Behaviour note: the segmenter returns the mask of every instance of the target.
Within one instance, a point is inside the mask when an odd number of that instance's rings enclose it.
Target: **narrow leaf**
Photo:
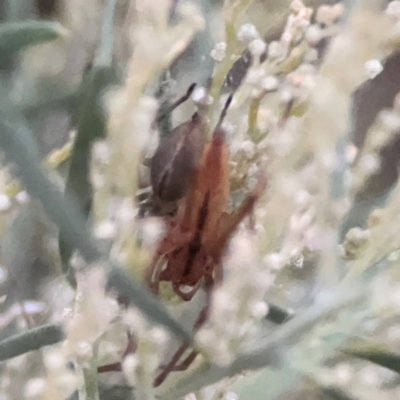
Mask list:
[[[59,324],[47,324],[10,337],[0,342],[0,361],[4,361],[11,358],[24,354],[30,351],[37,350],[45,346],[52,345],[61,342],[65,337],[63,326]]]
[[[74,145],[66,185],[66,192],[73,196],[81,211],[87,219],[91,211],[93,192],[90,177],[90,169],[91,149],[94,141],[104,136],[106,132],[106,117],[101,102],[102,96],[106,88],[112,83],[116,83],[116,75],[115,70],[112,66],[113,46],[113,34],[116,0],[108,0],[104,10],[101,41],[95,57],[94,64],[84,76],[79,92],[76,115],[74,116],[77,135]],[[66,242],[63,231],[61,229],[59,243],[60,253],[63,269],[72,285],[75,285],[75,280],[69,268],[69,261],[74,249]]]
[[[341,349],[342,352],[350,356],[366,360],[383,367],[391,370],[395,372],[400,373],[400,354],[394,353],[390,351],[380,344],[364,340],[358,339],[356,344],[350,344],[344,348]]]
[[[79,99],[77,103],[77,114],[75,117],[75,125],[77,129],[77,134],[72,153],[66,184],[66,192],[73,197],[86,220],[91,212],[92,202],[92,187],[90,179],[90,169],[91,149],[92,145],[95,140],[104,136],[106,128],[106,121],[104,113],[100,103],[102,93],[110,83],[115,81],[115,72],[112,68],[96,66],[86,73],[79,92]],[[59,243],[61,260],[64,272],[67,273],[71,283],[74,284],[74,280],[68,269],[69,260],[74,248],[67,244],[65,237],[65,233],[61,229]]]
[[[8,22],[0,24],[0,55],[12,55],[26,48],[27,47],[55,39],[66,34],[66,30],[60,23],[49,21],[27,20],[29,21],[15,22]]]
[[[321,390],[321,400],[356,400],[348,395],[342,390],[338,388],[334,387],[326,387]]]

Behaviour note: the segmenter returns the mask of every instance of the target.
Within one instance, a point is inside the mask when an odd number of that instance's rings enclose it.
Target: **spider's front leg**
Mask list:
[[[158,253],[157,252],[146,271],[145,277],[145,281],[152,292],[157,296],[159,292],[160,274],[162,270],[163,264],[165,260],[165,255]]]
[[[237,209],[230,214],[224,214],[221,220],[220,232],[217,240],[211,245],[212,249],[212,253],[217,259],[222,256],[221,252],[225,249],[230,238],[240,223],[253,209],[255,204],[263,194],[267,186],[267,179],[264,173],[261,172],[254,188],[250,191]]]
[[[159,284],[161,280],[170,280],[169,278],[165,279],[165,276],[170,276],[170,271],[168,270],[170,261],[174,254],[182,245],[187,240],[185,235],[180,235],[176,237],[173,232],[169,229],[167,234],[163,240],[160,243],[154,255],[150,264],[145,272],[145,282],[155,295],[158,295],[159,291]],[[167,270],[162,270],[166,262],[167,264]]]
[[[137,343],[135,339],[132,334],[128,331],[127,332],[127,345],[125,350],[121,358],[121,361],[101,366],[97,368],[97,372],[99,373],[110,372],[117,372],[122,371],[122,363],[129,354],[132,354],[136,352],[137,347]]]

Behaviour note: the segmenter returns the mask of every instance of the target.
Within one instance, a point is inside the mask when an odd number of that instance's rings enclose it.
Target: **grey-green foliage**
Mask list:
[[[18,121],[7,117],[6,111],[13,111],[12,105],[4,95],[0,95],[0,144],[9,161],[16,165],[18,169],[18,176],[28,192],[32,197],[40,200],[47,214],[63,233],[66,241],[71,247],[79,250],[84,258],[89,263],[100,261],[106,262],[106,258],[99,249],[86,226],[84,217],[74,201],[61,193],[57,187],[48,179],[40,166],[38,158],[29,148],[32,137],[28,127],[24,124],[22,116]],[[118,290],[119,285],[123,285],[123,294],[145,313],[155,320],[167,325],[179,336],[186,340],[190,337],[184,329],[165,313],[164,309],[149,291],[138,282],[131,281],[125,273],[119,268],[115,269],[112,265],[108,264],[108,272],[111,286]],[[10,116],[17,116],[12,112]]]
[[[45,21],[27,20],[29,21],[13,22],[5,22],[0,25],[0,70],[8,70],[12,65],[15,57],[20,52],[28,47],[55,39],[65,34],[65,29],[57,22]]]
[[[355,398],[348,395],[342,390],[335,387],[328,387],[324,388],[321,388],[321,400],[356,400]]]
[[[95,65],[90,67],[83,79],[81,86],[78,92],[78,98],[75,111],[74,124],[77,130],[77,134],[72,153],[70,163],[66,184],[66,192],[72,196],[87,219],[91,211],[92,191],[89,167],[91,147],[95,140],[104,137],[106,129],[106,117],[101,102],[105,89],[112,83],[116,83],[116,73],[113,67]],[[68,273],[72,282],[73,278],[68,270],[68,262],[72,252],[72,248],[66,244],[62,237],[63,233],[61,230],[60,247],[60,252],[64,269],[64,272]]]
[[[155,321],[162,324],[186,341],[191,341],[190,334],[170,317],[156,299],[139,283],[132,280],[122,268],[108,260],[91,236],[87,221],[91,210],[92,190],[89,175],[89,163],[91,147],[95,140],[104,136],[106,129],[106,116],[101,105],[103,92],[117,82],[115,69],[112,62],[112,17],[115,1],[111,0],[107,6],[101,44],[92,66],[87,70],[77,94],[61,90],[50,91],[38,101],[33,98],[15,107],[9,99],[6,83],[2,80],[0,94],[0,144],[15,172],[31,196],[39,200],[47,214],[61,231],[60,249],[65,272],[68,273],[68,263],[73,249],[79,250],[87,262],[101,262],[105,267],[109,286],[117,291],[119,295],[133,304]],[[272,365],[270,369],[263,369],[252,384],[242,390],[243,398],[262,399],[276,397],[301,378],[301,373],[285,359],[281,369],[274,370],[274,361],[282,362],[281,345],[286,334],[289,343],[300,329],[308,329],[320,318],[319,314],[309,321],[300,316],[295,317],[289,312],[271,303],[267,320],[281,325],[262,346],[262,339],[254,350],[242,354],[226,368],[205,363],[188,378],[172,389],[167,398],[176,398],[202,386],[246,370],[257,369]],[[73,126],[78,130],[70,163],[66,186],[67,196],[63,195],[47,177],[41,166],[31,130],[23,115],[33,113],[41,106],[54,106],[55,102],[73,109]],[[57,38],[64,31],[58,23],[37,21],[25,21],[0,24],[0,66],[9,66],[18,53],[29,46]],[[0,361],[64,340],[64,333],[62,325],[55,324],[32,329],[0,342]],[[345,348],[344,352],[349,356],[361,358],[400,373],[400,356],[381,349],[357,349]],[[350,399],[337,388],[322,388],[323,399]]]
[[[104,108],[102,104],[102,97],[110,85],[118,82],[116,69],[113,65],[113,31],[116,0],[110,0],[105,7],[103,21],[101,41],[92,65],[88,66],[77,95],[77,100],[73,118],[73,124],[77,131],[66,182],[66,192],[73,197],[85,218],[88,219],[91,211],[93,193],[90,178],[90,169],[91,147],[95,140],[104,137],[106,130],[106,117]],[[59,244],[63,270],[72,284],[74,284],[74,278],[68,265],[73,249],[63,238],[64,233],[61,229]]]
[[[0,362],[26,353],[30,351],[37,350],[45,346],[46,346],[58,343],[64,339],[65,335],[63,327],[61,324],[47,324],[49,325],[44,325],[37,328],[33,328],[27,331],[8,338],[0,342]]]
[[[38,44],[55,39],[65,34],[65,30],[60,23],[50,21],[28,20],[29,21],[13,22],[7,22],[0,24],[0,53],[3,58],[17,53],[32,45]]]
[[[400,354],[393,352],[388,349],[383,345],[379,343],[375,343],[368,340],[364,340],[358,339],[354,345],[349,345],[342,349],[343,353],[349,356],[354,357],[368,361],[380,366],[391,370],[399,374],[400,374]]]
[[[15,173],[30,195],[41,202],[46,213],[62,232],[64,240],[70,248],[78,249],[88,263],[99,261],[105,265],[109,286],[119,292],[128,302],[132,302],[146,315],[170,329],[183,339],[191,341],[190,335],[168,315],[155,297],[139,283],[130,279],[121,269],[108,261],[91,237],[81,205],[90,197],[90,184],[87,178],[87,159],[92,141],[104,133],[104,118],[99,103],[102,92],[110,81],[110,72],[111,62],[105,64],[104,59],[108,54],[109,62],[112,52],[102,52],[84,81],[75,121],[78,127],[78,138],[72,158],[71,171],[68,185],[77,188],[75,196],[63,195],[60,191],[47,177],[41,166],[32,133],[23,116],[15,105],[10,100],[4,78],[0,83],[0,145]],[[0,26],[0,44],[2,34],[13,43],[9,48],[4,44],[6,58],[28,46],[55,38],[62,30],[59,25],[46,22],[28,21],[11,25],[7,23]],[[49,344],[46,337],[32,335],[36,332],[29,331],[17,340],[23,352]],[[5,351],[3,359],[14,356]],[[30,344],[34,336],[34,345]],[[0,342],[0,349],[5,347]],[[109,17],[105,21],[109,24]]]

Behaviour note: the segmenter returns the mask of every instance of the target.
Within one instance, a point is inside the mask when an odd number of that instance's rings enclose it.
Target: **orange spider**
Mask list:
[[[157,248],[152,261],[146,272],[145,280],[152,291],[158,295],[160,281],[171,282],[174,292],[187,302],[192,298],[203,283],[207,295],[206,304],[193,327],[196,331],[207,319],[212,289],[223,277],[222,261],[229,240],[244,217],[252,211],[254,205],[262,194],[266,186],[265,175],[261,174],[255,187],[245,198],[237,210],[230,214],[225,212],[229,194],[229,153],[225,138],[225,133],[221,125],[231,101],[231,95],[227,101],[211,140],[204,148],[197,161],[192,159],[188,169],[181,168],[187,165],[181,161],[187,159],[180,154],[182,146],[194,146],[193,149],[184,149],[185,152],[197,153],[201,140],[194,141],[189,136],[193,134],[199,136],[199,128],[203,126],[202,133],[206,135],[202,118],[195,114],[191,122],[174,129],[175,135],[167,143],[170,147],[175,142],[180,145],[168,152],[175,157],[167,163],[167,170],[156,171],[154,181],[163,183],[161,193],[166,193],[176,186],[177,171],[184,169],[182,173],[186,175],[183,187],[188,183],[189,187],[183,190],[183,194],[179,201],[176,216],[163,218],[166,223],[166,231]],[[186,369],[197,356],[197,351],[193,350],[180,364],[179,361],[190,345],[185,342],[176,352],[168,364],[161,367],[161,372],[154,381],[154,386],[160,385],[171,372]],[[121,362],[99,367],[98,372],[121,371]],[[135,351],[136,343],[132,336],[128,334],[128,346],[122,358]],[[193,124],[193,129],[188,129],[189,124]],[[156,154],[163,153],[160,149]],[[153,165],[159,166],[155,161]]]
[[[252,209],[254,204],[263,192],[266,184],[264,177],[260,178],[255,188],[250,192],[236,211],[231,214],[225,212],[229,194],[229,153],[221,123],[231,100],[230,96],[210,142],[206,145],[199,163],[192,174],[191,181],[187,194],[180,200],[177,215],[166,220],[167,227],[166,232],[157,249],[155,255],[146,275],[146,280],[150,288],[158,295],[159,281],[171,281],[174,290],[182,299],[188,301],[194,296],[204,278],[207,287],[215,282],[221,281],[223,273],[221,261],[228,242],[238,225]],[[190,291],[182,290],[182,286],[191,287]]]
[[[255,187],[246,197],[237,210],[230,214],[225,212],[229,194],[229,153],[224,131],[221,124],[231,100],[229,96],[211,140],[205,147],[199,162],[193,172],[187,193],[179,202],[177,214],[169,219],[165,218],[166,224],[166,232],[159,244],[153,259],[146,273],[146,282],[156,295],[158,294],[160,281],[166,281],[171,282],[174,292],[186,301],[190,300],[195,294],[204,280],[204,287],[207,293],[207,303],[196,323],[194,329],[198,329],[207,319],[210,293],[214,284],[220,282],[223,276],[222,259],[229,240],[244,217],[251,212],[255,203],[262,194],[266,186],[265,176],[261,175]],[[171,371],[185,369],[193,360],[197,354],[194,350],[181,364],[177,364],[180,358],[189,346],[185,343],[175,354],[172,359],[155,381],[155,386],[159,385]]]

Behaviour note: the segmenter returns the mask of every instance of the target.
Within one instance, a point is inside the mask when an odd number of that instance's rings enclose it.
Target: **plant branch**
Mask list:
[[[34,350],[37,350],[45,346],[56,344],[64,340],[65,336],[64,329],[61,324],[47,324],[10,337],[0,342],[0,361],[4,361],[10,359]]]

